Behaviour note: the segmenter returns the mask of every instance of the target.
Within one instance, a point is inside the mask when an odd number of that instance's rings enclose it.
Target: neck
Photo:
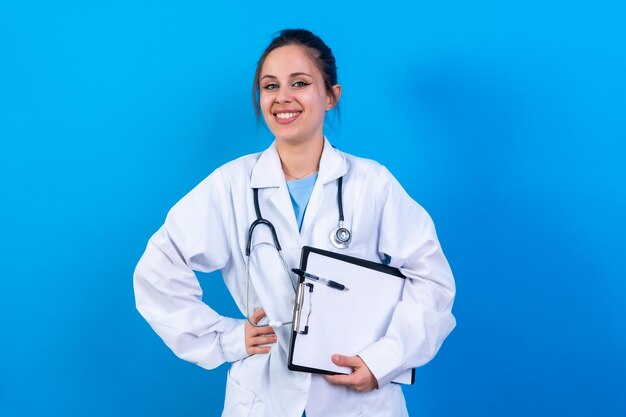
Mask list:
[[[297,143],[288,143],[281,141],[276,141],[276,147],[280,158],[283,171],[287,180],[300,179],[308,176],[316,172],[319,168],[319,164],[324,144],[324,140],[322,136],[320,139]]]

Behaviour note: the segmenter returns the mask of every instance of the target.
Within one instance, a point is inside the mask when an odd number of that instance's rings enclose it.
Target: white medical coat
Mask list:
[[[307,417],[352,416],[404,416],[407,412],[400,385],[389,382],[404,370],[420,366],[431,360],[456,323],[451,311],[455,292],[453,276],[439,244],[432,221],[424,209],[412,200],[387,169],[375,162],[342,153],[325,140],[318,176],[299,232],[277,151],[274,143],[264,152],[239,158],[218,168],[176,204],[168,214],[165,223],[151,238],[134,274],[134,285],[138,310],[176,355],[207,369],[214,368],[227,361],[232,363],[228,375],[223,416],[300,417],[306,405]],[[349,388],[330,384],[321,376],[289,371],[287,365],[290,326],[276,328],[277,340],[269,354],[247,356],[244,339],[244,320],[221,316],[202,300],[202,291],[193,271],[207,272],[220,270],[227,287],[243,315],[252,313],[255,308],[263,307],[269,319],[284,322],[291,321],[294,293],[290,280],[277,260],[270,233],[264,225],[256,228],[252,243],[250,301],[250,313],[246,312],[245,244],[249,226],[256,219],[252,188],[259,188],[259,200],[262,216],[274,224],[289,268],[298,266],[302,246],[308,245],[379,262],[386,257],[407,276],[402,299],[396,307],[386,335],[359,353],[378,381],[379,389],[369,393],[361,393]],[[338,250],[329,241],[330,232],[338,226],[337,178],[343,178],[343,203],[346,227],[353,232],[349,249]]]

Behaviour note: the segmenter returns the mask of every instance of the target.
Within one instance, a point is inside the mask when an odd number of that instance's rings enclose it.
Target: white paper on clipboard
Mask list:
[[[288,361],[290,370],[327,374],[347,374],[351,372],[350,368],[336,366],[331,360],[331,356],[336,353],[350,356],[355,355],[384,336],[391,320],[394,309],[401,297],[405,279],[398,269],[364,260],[305,246],[302,253],[301,269],[318,277],[337,282],[346,286],[348,291],[339,290],[304,277],[300,277],[298,300],[294,309],[294,321]],[[411,385],[414,380],[414,369],[409,369],[399,375],[392,381]]]

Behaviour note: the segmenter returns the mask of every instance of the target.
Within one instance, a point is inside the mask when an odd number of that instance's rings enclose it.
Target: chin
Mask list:
[[[308,142],[312,140],[308,138],[300,136],[283,135],[281,136],[276,135],[276,140],[283,143],[295,145],[295,144],[299,144]]]
[[[275,129],[271,130],[277,141],[278,140],[284,142],[292,143],[296,143],[302,141],[303,135],[296,132],[286,132],[285,129],[279,129]]]
[[[296,144],[309,142],[314,141],[318,138],[323,138],[323,134],[315,132],[286,132],[282,129],[272,130],[272,131],[277,141],[290,144]]]

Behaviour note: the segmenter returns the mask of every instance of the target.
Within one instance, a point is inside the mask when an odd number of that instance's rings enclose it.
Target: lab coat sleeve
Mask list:
[[[393,313],[391,321],[385,336],[359,353],[376,378],[380,388],[406,370],[424,365],[434,357],[443,341],[457,324],[451,312],[455,291],[454,279],[449,266],[438,241],[433,223],[426,211],[409,196],[397,181],[386,169],[382,168],[378,183],[382,189],[378,215],[379,223],[379,251],[381,256],[388,255],[391,259],[391,265],[399,268],[403,274],[407,277],[402,296]]]
[[[220,170],[214,172],[177,203],[169,212],[164,225],[151,237],[134,273],[134,286],[137,309],[170,349],[179,357],[209,370],[227,361],[232,362],[247,356],[244,338],[244,321],[221,316],[202,301],[202,290],[193,270],[207,272],[223,268],[230,260],[228,194]]]

